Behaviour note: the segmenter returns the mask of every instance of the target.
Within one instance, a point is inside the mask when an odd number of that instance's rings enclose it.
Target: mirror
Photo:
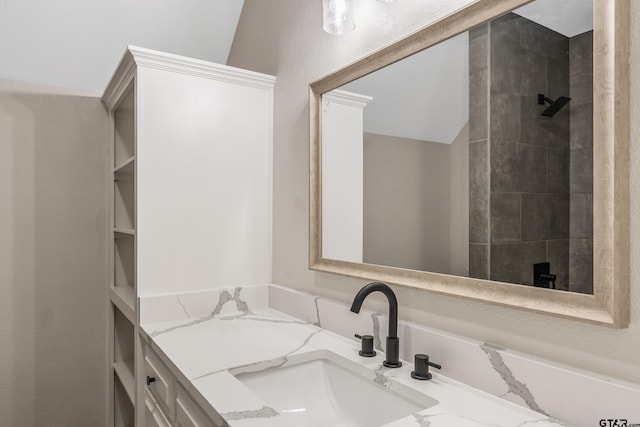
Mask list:
[[[627,124],[626,114],[614,114],[614,104],[626,106],[626,81],[612,78],[617,72],[626,77],[628,25],[625,21],[625,4],[587,0],[558,1],[549,0],[496,2],[481,0],[402,40],[311,85],[311,205],[310,268],[318,270],[399,284],[618,326],[626,325],[628,278],[628,228],[628,192],[613,190],[627,188]]]
[[[322,95],[322,229],[322,258],[360,262],[592,294],[592,133],[593,39],[592,0],[557,1],[537,0]]]

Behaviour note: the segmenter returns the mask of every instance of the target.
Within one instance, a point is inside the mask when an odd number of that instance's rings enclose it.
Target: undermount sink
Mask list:
[[[268,404],[276,410],[292,424],[298,426],[365,426],[370,427],[382,425],[415,413],[437,404],[436,400],[402,384],[394,383],[389,387],[385,387],[387,379],[360,365],[327,351],[323,351],[289,358],[283,367],[256,372],[237,374],[236,378]]]

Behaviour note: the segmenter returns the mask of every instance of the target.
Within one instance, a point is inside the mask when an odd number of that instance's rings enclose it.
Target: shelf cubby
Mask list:
[[[131,403],[135,401],[134,363],[135,347],[135,329],[134,325],[127,317],[124,313],[122,313],[116,305],[112,305],[113,313],[114,328],[113,333],[114,337],[113,354],[113,369],[118,379],[123,390],[130,399]]]
[[[111,301],[127,318],[132,323],[136,322],[136,304],[135,291],[133,288],[123,287],[112,287],[110,290],[110,297]]]
[[[114,371],[116,375],[119,379],[125,391],[131,402],[135,402],[135,391],[134,368],[134,363],[133,359],[129,359],[116,362],[114,362]]]
[[[124,229],[135,229],[135,194],[134,187],[135,187],[133,171],[133,162],[121,170],[114,172],[114,227]]]
[[[114,427],[133,427],[135,418],[134,405],[118,376],[114,377],[114,394],[113,398],[114,404]]]
[[[114,311],[114,363],[124,361],[133,361],[134,357],[134,325],[116,306],[112,306]]]
[[[135,156],[131,156],[122,163],[115,165],[113,170],[115,174],[118,174],[122,176],[126,179],[127,176],[133,177],[134,169]]]
[[[127,304],[130,308],[135,310],[135,235],[127,232],[114,231],[114,245],[113,286],[114,290]]]
[[[124,163],[135,155],[135,124],[134,101],[134,91],[132,85],[127,90],[127,92],[122,101],[114,112],[114,161],[113,168]]]

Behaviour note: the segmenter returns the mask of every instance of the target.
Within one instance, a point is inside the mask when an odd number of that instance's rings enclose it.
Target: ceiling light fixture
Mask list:
[[[323,0],[323,29],[330,34],[339,35],[348,33],[354,30],[356,26],[354,17],[355,15],[355,0]],[[397,0],[377,0],[382,3],[391,3]]]
[[[354,10],[354,0],[323,0],[323,29],[328,33],[337,35],[349,33],[355,29]]]

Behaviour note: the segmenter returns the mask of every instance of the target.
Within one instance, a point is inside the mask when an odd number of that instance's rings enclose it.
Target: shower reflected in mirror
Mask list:
[[[327,259],[388,266],[591,294],[593,290],[593,15],[591,0],[538,0],[322,95],[321,125],[322,257]]]
[[[540,115],[547,117],[552,117],[558,112],[567,104],[568,104],[571,98],[565,96],[561,96],[554,101],[547,97],[543,94],[538,94],[538,104],[541,105],[549,104],[549,107],[544,110]]]

